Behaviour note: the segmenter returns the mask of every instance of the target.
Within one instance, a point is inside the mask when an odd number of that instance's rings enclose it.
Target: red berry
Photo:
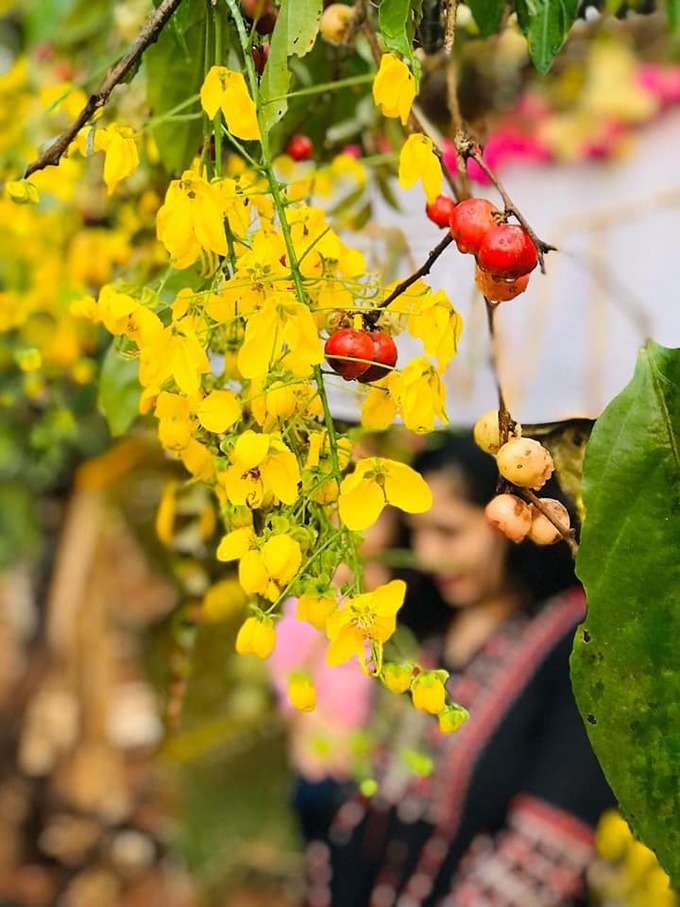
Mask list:
[[[342,376],[346,380],[353,380],[364,374],[369,368],[369,360],[373,359],[374,346],[372,338],[368,333],[350,328],[343,328],[333,333],[326,342],[324,350],[328,362],[332,369]]]
[[[529,281],[529,274],[513,279],[498,278],[477,266],[475,278],[478,287],[482,294],[487,300],[495,302],[502,302],[511,300],[525,291]]]
[[[449,197],[440,194],[433,202],[426,205],[426,213],[429,219],[441,228],[445,228],[449,226],[451,216],[456,206],[454,201]]]
[[[264,70],[269,54],[269,43],[265,42],[261,47],[252,47],[252,55],[256,71],[261,76]]]
[[[313,155],[314,147],[311,140],[307,135],[297,134],[291,137],[286,147],[287,154],[295,161],[305,161],[310,159]]]
[[[489,230],[484,239],[479,249],[478,260],[479,267],[488,272],[496,278],[514,279],[530,273],[537,265],[538,259],[536,247],[524,229],[520,226],[509,224],[500,224]]]
[[[481,244],[488,231],[497,224],[493,216],[498,211],[488,200],[480,198],[470,198],[462,201],[455,206],[450,217],[450,230],[460,252],[477,255]]]
[[[250,19],[255,21],[256,29],[259,35],[270,34],[273,30],[276,23],[278,12],[272,5],[271,0],[242,0],[242,8],[245,15]]]
[[[375,381],[385,376],[395,365],[397,361],[398,353],[396,345],[391,336],[380,331],[373,331],[369,335],[372,341],[373,347],[372,355],[369,358],[374,362],[383,363],[388,368],[383,368],[379,365],[370,365],[366,372],[361,375],[358,380],[362,383]]]

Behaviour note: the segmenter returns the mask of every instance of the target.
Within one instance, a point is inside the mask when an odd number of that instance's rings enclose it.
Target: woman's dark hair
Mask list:
[[[498,474],[494,458],[481,450],[473,441],[471,433],[458,433],[443,431],[431,436],[431,444],[416,457],[413,467],[421,474],[448,473],[468,502],[484,507],[496,494]],[[577,584],[572,556],[567,545],[563,543],[542,547],[527,540],[518,544],[510,544],[507,566],[510,578],[520,589],[528,610],[538,607],[549,598]],[[402,571],[401,575],[408,581],[408,591],[406,601],[400,612],[400,620],[420,639],[444,632],[450,621],[451,611],[443,605],[434,585],[427,575],[413,571]],[[541,489],[540,496],[560,500],[568,509],[573,527],[578,523],[572,501],[563,493],[553,477]],[[410,547],[407,527],[403,525],[399,545]]]

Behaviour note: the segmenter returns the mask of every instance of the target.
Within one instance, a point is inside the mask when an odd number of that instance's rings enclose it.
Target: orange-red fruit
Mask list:
[[[548,545],[553,544],[561,538],[560,532],[546,516],[536,507],[531,505],[532,521],[528,536],[536,545]],[[541,505],[546,510],[567,529],[570,528],[570,516],[565,506],[559,500],[548,498],[541,498]]]
[[[532,523],[532,516],[530,507],[519,498],[510,494],[501,494],[493,498],[487,505],[485,509],[486,517],[491,526],[503,533],[508,539],[516,543],[522,541],[530,531]]]
[[[476,270],[475,279],[477,285],[480,291],[485,298],[491,301],[498,302],[502,302],[511,300],[525,291],[528,285],[529,279],[529,274],[513,279],[502,279],[494,277],[493,275],[477,266]]]
[[[373,331],[368,335],[371,339],[373,346],[373,351],[370,359],[375,363],[383,363],[388,368],[384,368],[379,365],[373,364],[357,379],[362,383],[375,381],[385,376],[396,364],[398,356],[397,346],[391,336],[381,331]]]
[[[536,247],[527,233],[521,226],[510,224],[499,224],[491,228],[486,234],[479,248],[478,257],[478,264],[480,268],[490,273],[494,278],[515,279],[530,273],[537,265],[538,259]]]
[[[314,149],[313,143],[308,136],[301,134],[295,134],[290,138],[286,147],[286,153],[294,160],[299,162],[308,160],[312,157]]]
[[[456,205],[452,198],[440,194],[434,201],[426,205],[426,213],[429,219],[441,228],[445,228],[449,226],[451,217]]]
[[[250,19],[255,20],[257,33],[261,35],[270,34],[273,30],[276,23],[278,13],[277,12],[270,0],[242,0],[242,8],[245,15]]]
[[[480,198],[470,198],[462,201],[455,206],[450,217],[450,230],[460,252],[477,255],[481,244],[488,231],[497,224],[492,215],[498,211],[488,200]]]
[[[324,349],[327,360],[332,369],[342,376],[346,380],[353,380],[364,374],[371,367],[369,362],[373,357],[374,345],[371,337],[368,333],[351,328],[343,328],[333,333],[326,342]]]

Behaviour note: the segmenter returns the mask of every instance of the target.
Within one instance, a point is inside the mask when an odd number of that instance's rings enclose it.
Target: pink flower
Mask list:
[[[552,158],[550,150],[539,139],[512,126],[504,126],[490,136],[483,150],[483,157],[493,171],[499,171],[508,163],[513,160],[519,160],[534,163],[544,163]],[[474,160],[470,159],[467,165],[470,178],[481,185],[487,185],[491,182],[482,169]]]
[[[680,102],[680,66],[663,66],[659,64],[648,63],[640,65],[637,72],[637,80],[642,87],[660,100],[663,106],[667,106]]]
[[[361,158],[362,154],[362,149],[360,145],[356,144],[348,144],[342,148],[342,153],[350,156],[356,159]]]

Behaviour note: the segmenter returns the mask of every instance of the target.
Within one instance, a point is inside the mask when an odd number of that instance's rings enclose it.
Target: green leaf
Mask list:
[[[163,115],[200,90],[204,72],[204,42],[207,23],[207,4],[186,2],[181,4],[168,26],[162,31],[156,44],[148,49],[144,57],[147,76],[147,97],[153,116]],[[201,140],[201,120],[199,116],[196,120],[167,121],[152,127],[161,160],[168,171],[172,173],[179,172],[188,166],[196,153]],[[182,115],[201,113],[200,105],[198,101],[182,109]]]
[[[549,70],[554,58],[561,48],[574,21],[578,10],[579,0],[515,0],[519,24],[528,41],[531,58],[537,70],[544,75]]]
[[[499,30],[505,7],[505,0],[467,0],[467,4],[472,12],[475,21],[479,29],[481,37],[488,37],[494,34]]]
[[[138,414],[140,391],[138,380],[138,360],[123,358],[115,348],[113,341],[104,357],[99,383],[98,405],[107,420],[112,436],[116,437],[124,434]]]
[[[666,9],[669,28],[674,32],[678,32],[680,29],[680,0],[666,0]]]
[[[322,7],[322,0],[283,0],[279,12],[270,44],[268,59],[260,81],[259,98],[263,110],[262,117],[264,130],[269,130],[285,115],[287,108],[287,100],[283,96],[289,91],[290,73],[288,58],[293,55],[301,57],[307,54],[313,46],[318,30]]]
[[[411,57],[411,41],[407,33],[407,25],[410,19],[411,9],[411,0],[382,0],[379,9],[379,28],[387,46],[391,50],[395,50],[404,55]]]
[[[585,453],[583,492],[586,515],[576,570],[586,589],[589,616],[577,632],[571,659],[572,680],[577,701],[595,752],[634,832],[655,852],[676,885],[680,882],[680,674],[678,652],[680,630],[680,349],[671,350],[650,342],[640,353],[633,380],[611,403],[597,421]]]

